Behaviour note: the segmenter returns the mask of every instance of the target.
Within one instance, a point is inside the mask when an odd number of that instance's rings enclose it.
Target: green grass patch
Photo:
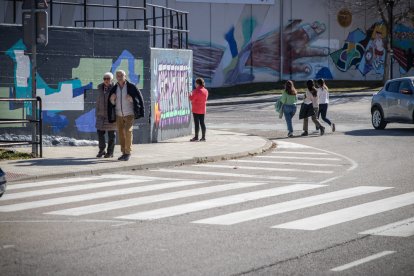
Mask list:
[[[235,85],[237,86],[214,88],[209,88],[209,98],[215,98],[238,97],[253,96],[277,94],[281,94],[283,92],[285,81],[281,82],[254,83]],[[326,81],[327,84],[331,93],[337,93],[341,92],[343,93],[362,92],[376,90],[380,90],[383,85],[382,81]],[[306,81],[295,81],[295,86],[299,93],[304,93],[306,88]]]
[[[16,160],[25,159],[29,159],[33,158],[32,154],[28,153],[25,153],[12,150],[0,149],[0,161],[7,160]]]

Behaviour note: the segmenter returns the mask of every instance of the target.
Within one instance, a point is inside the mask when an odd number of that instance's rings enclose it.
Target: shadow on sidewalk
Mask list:
[[[318,133],[320,132],[311,132],[307,135],[309,136],[301,136],[301,134],[296,134],[292,137],[287,137],[285,133],[283,136],[277,137],[269,137],[266,139],[272,140],[270,141],[281,140],[290,140],[298,138],[308,139],[313,138],[318,138],[322,136]],[[331,135],[333,135],[330,133],[325,133],[324,136]]]
[[[382,130],[368,129],[363,129],[355,130],[344,132],[345,135],[356,136],[361,136],[361,137],[365,136],[369,137],[370,136],[414,136],[414,128],[412,127],[410,128],[391,128]]]
[[[104,164],[108,163],[119,162],[116,158],[107,159],[87,158],[72,158],[68,157],[70,158],[60,158],[42,159],[20,160],[15,162],[14,165],[18,167],[29,166],[80,166],[96,164]]]

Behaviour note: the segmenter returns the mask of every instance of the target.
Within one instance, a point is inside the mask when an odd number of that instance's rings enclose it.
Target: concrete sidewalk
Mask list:
[[[221,131],[208,130],[207,137],[207,142],[199,142],[193,143],[189,142],[190,136],[168,140],[163,142],[152,144],[144,144],[134,145],[131,158],[128,162],[116,160],[121,155],[119,145],[116,146],[115,151],[114,158],[108,159],[95,157],[98,151],[98,147],[87,146],[77,147],[45,147],[43,154],[44,158],[24,160],[8,161],[0,161],[0,167],[6,172],[8,181],[11,182],[23,180],[32,180],[42,178],[71,176],[106,173],[110,172],[152,168],[207,162],[244,157],[249,155],[261,153],[273,147],[273,142],[260,137],[237,133]],[[20,148],[19,151],[25,151],[30,152],[30,148]]]

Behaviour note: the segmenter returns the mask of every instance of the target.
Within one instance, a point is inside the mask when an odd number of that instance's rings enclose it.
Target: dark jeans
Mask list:
[[[198,138],[199,134],[199,129],[201,124],[202,134],[202,138],[205,138],[206,130],[205,121],[204,123],[205,115],[206,114],[199,114],[193,113],[195,128],[195,137]]]
[[[99,149],[100,151],[104,151],[106,147],[105,136],[105,132],[109,133],[108,134],[108,140],[107,153],[112,154],[114,153],[115,141],[115,131],[109,131],[97,130],[99,143]]]
[[[324,121],[329,125],[331,126],[332,124],[330,120],[325,116],[327,116],[328,104],[319,104],[319,108],[318,117],[318,119],[321,114],[321,116],[323,121]]]

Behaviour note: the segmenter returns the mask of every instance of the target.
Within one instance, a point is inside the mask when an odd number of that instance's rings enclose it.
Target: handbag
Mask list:
[[[312,104],[308,104],[302,103],[301,106],[299,114],[299,119],[302,119],[310,117],[314,115],[315,115],[314,109]]]

